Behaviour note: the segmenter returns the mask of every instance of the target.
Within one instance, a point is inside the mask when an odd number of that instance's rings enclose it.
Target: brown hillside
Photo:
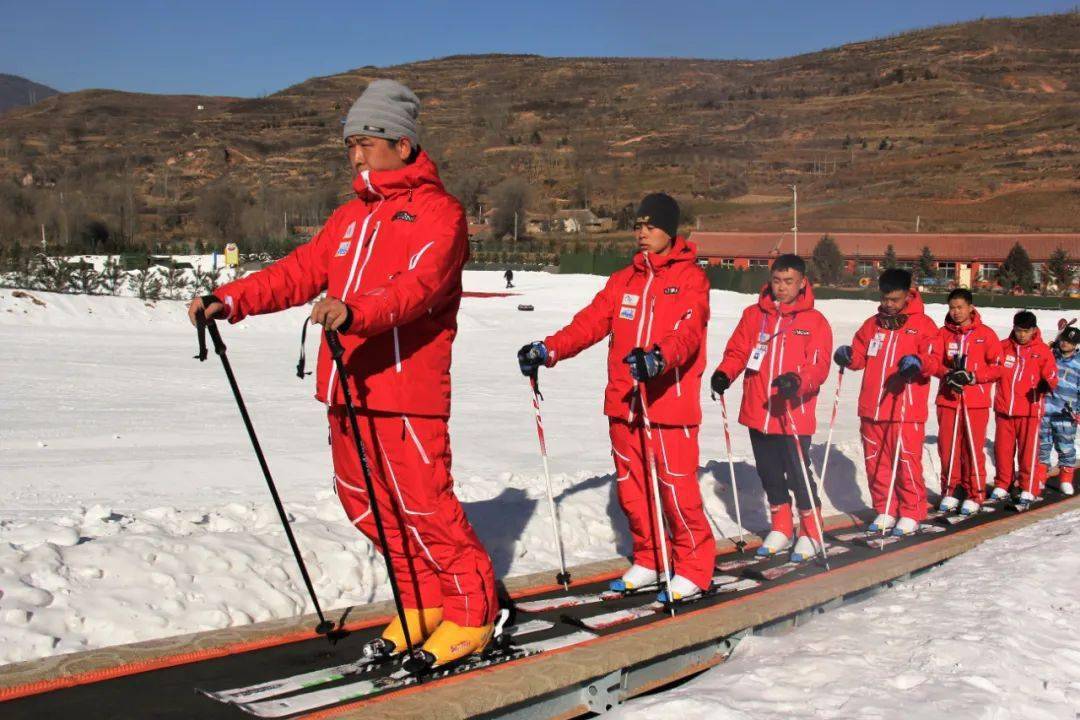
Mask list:
[[[298,224],[317,224],[334,199],[349,192],[339,124],[351,101],[373,77],[393,77],[413,86],[423,100],[424,144],[439,160],[449,185],[469,196],[515,174],[529,180],[537,210],[564,202],[616,208],[653,189],[667,190],[691,205],[701,227],[729,230],[776,230],[790,225],[789,184],[799,185],[800,225],[825,230],[912,230],[917,215],[927,231],[1078,231],[1080,223],[1080,13],[984,21],[933,28],[780,60],[734,61],[508,56],[452,57],[381,69],[370,67],[313,79],[259,99],[141,95],[98,90],[61,95],[0,116],[0,214],[22,202],[19,218],[0,237],[25,236],[42,221],[62,237],[96,216],[137,239],[273,233],[287,210]],[[243,206],[234,228],[215,221],[205,207],[222,194]]]

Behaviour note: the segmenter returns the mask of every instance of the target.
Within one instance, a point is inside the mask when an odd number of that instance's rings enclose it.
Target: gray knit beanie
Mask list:
[[[417,119],[419,112],[420,102],[416,95],[406,86],[396,81],[385,79],[379,79],[371,82],[361,95],[352,105],[347,115],[344,125],[344,138],[357,135],[383,138],[394,141],[404,137],[410,139],[414,147],[418,145]]]

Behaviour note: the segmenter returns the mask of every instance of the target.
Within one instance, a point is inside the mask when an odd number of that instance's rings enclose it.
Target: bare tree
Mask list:
[[[531,196],[531,190],[527,182],[522,178],[516,176],[508,178],[497,185],[492,192],[492,197],[495,210],[493,218],[493,228],[496,239],[514,232],[516,222],[519,235],[524,227],[525,219],[525,212]]]

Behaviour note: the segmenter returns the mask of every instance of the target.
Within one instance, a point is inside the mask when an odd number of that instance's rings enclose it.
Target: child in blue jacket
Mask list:
[[[1080,343],[1080,327],[1069,325],[1064,328],[1053,345],[1053,353],[1057,366],[1058,385],[1054,391],[1045,398],[1045,410],[1040,429],[1039,462],[1049,467],[1052,448],[1057,451],[1059,472],[1058,477],[1059,487],[1063,493],[1071,496],[1074,492],[1073,480],[1076,462],[1075,441],[1077,420],[1080,415],[1080,354],[1076,351]]]

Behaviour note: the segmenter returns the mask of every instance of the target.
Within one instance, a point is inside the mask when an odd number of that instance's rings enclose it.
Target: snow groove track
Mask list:
[[[401,690],[325,708],[303,717],[380,718],[390,720],[418,717],[438,706],[440,718],[463,718],[481,714],[496,716],[510,708],[556,697],[568,698],[571,710],[586,712],[588,705],[572,700],[583,686],[656,662],[658,658],[690,656],[700,659],[682,668],[678,675],[700,671],[723,660],[726,654],[709,649],[741,632],[789,619],[947,560],[992,537],[1080,507],[1080,498],[1067,499],[1050,489],[1047,500],[1025,513],[991,512],[955,525],[939,523],[940,530],[875,548],[851,539],[850,522],[830,522],[833,547],[847,550],[836,554],[831,573],[809,563],[778,575],[767,571],[787,566],[787,555],[733,567],[738,555],[727,555],[718,562],[718,574],[758,580],[683,607],[673,619],[662,613],[638,613],[632,609],[648,606],[652,596],[635,596],[533,613],[518,612],[517,624],[539,619],[554,622],[554,627],[529,636],[540,641],[579,631],[582,620],[603,613],[627,609],[626,621],[596,630],[598,637],[574,645],[435,680]],[[306,639],[66,688],[64,679],[41,679],[38,693],[0,704],[3,718],[75,717],[248,718],[237,706],[215,701],[195,689],[214,691],[266,682],[356,660],[360,644],[376,632],[372,624],[366,628],[353,632],[331,649],[323,639]],[[572,587],[573,593],[597,593],[605,584],[595,579]],[[0,698],[18,696],[18,691],[0,669]],[[562,591],[548,588],[528,598],[557,597]],[[648,687],[656,687],[677,675],[654,677]],[[647,687],[631,684],[629,696]],[[370,677],[391,673],[388,667],[373,673]],[[51,683],[55,690],[39,692]],[[566,704],[558,712],[568,717]]]

